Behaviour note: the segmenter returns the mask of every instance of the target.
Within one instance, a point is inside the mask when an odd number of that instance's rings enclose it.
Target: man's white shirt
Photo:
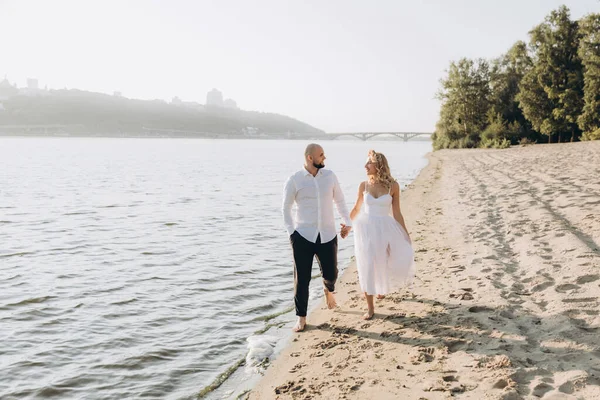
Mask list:
[[[352,226],[347,206],[336,175],[330,170],[322,169],[314,176],[303,167],[301,170],[289,177],[285,184],[282,209],[285,227],[290,236],[296,230],[303,238],[315,243],[319,234],[321,243],[326,243],[334,239],[337,233],[333,209],[334,203],[343,221],[347,226]],[[293,217],[292,209],[295,202],[296,204],[295,218]]]

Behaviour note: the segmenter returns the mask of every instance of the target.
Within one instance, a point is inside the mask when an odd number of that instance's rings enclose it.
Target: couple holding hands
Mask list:
[[[305,162],[303,168],[291,176],[285,183],[282,208],[285,226],[290,236],[294,263],[294,297],[296,313],[298,320],[293,330],[299,332],[305,329],[312,264],[316,255],[322,275],[327,305],[330,309],[336,306],[334,291],[338,275],[337,260],[337,233],[333,212],[334,204],[342,219],[340,236],[345,239],[350,231],[354,230],[354,248],[360,286],[367,303],[367,311],[362,317],[368,320],[374,317],[374,296],[380,298],[411,282],[415,272],[413,247],[400,208],[400,187],[391,175],[387,159],[383,154],[370,150],[364,167],[368,178],[359,184],[357,198],[353,208],[349,213],[336,175],[330,170],[324,169],[325,155],[323,148],[317,144],[309,144],[304,153]],[[291,212],[295,203],[296,207],[295,215]]]

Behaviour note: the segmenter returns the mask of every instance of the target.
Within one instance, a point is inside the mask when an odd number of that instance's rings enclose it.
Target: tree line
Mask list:
[[[492,147],[501,148],[520,143],[545,142],[557,142],[600,139],[600,13],[590,14],[577,21],[571,20],[569,8],[562,6],[549,14],[543,22],[533,28],[529,33],[529,44],[519,40],[504,54],[493,60],[463,58],[451,63],[437,96],[441,101],[440,117],[433,137],[434,149],[451,148]]]

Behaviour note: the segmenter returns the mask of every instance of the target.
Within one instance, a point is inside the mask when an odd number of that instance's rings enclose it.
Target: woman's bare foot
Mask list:
[[[305,329],[306,323],[306,317],[298,317],[298,320],[296,324],[293,328],[293,331],[296,332],[301,332]]]
[[[330,309],[334,309],[337,305],[333,292],[331,292],[326,288],[324,288],[324,290],[326,298],[327,307]]]
[[[380,300],[385,298],[385,295],[381,295],[379,294],[376,296],[378,300],[379,298]]]
[[[368,308],[368,312],[363,315],[363,319],[365,320],[369,320],[373,318],[375,312],[374,309],[374,295],[369,295],[366,291],[364,294],[366,299]]]

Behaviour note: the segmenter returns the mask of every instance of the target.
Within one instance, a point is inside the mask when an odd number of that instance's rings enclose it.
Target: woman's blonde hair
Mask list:
[[[369,179],[370,183],[378,183],[391,190],[393,183],[397,181],[392,177],[387,159],[384,154],[373,151],[375,150],[370,150],[368,154],[369,160],[375,164],[376,170],[376,176],[370,176]]]

